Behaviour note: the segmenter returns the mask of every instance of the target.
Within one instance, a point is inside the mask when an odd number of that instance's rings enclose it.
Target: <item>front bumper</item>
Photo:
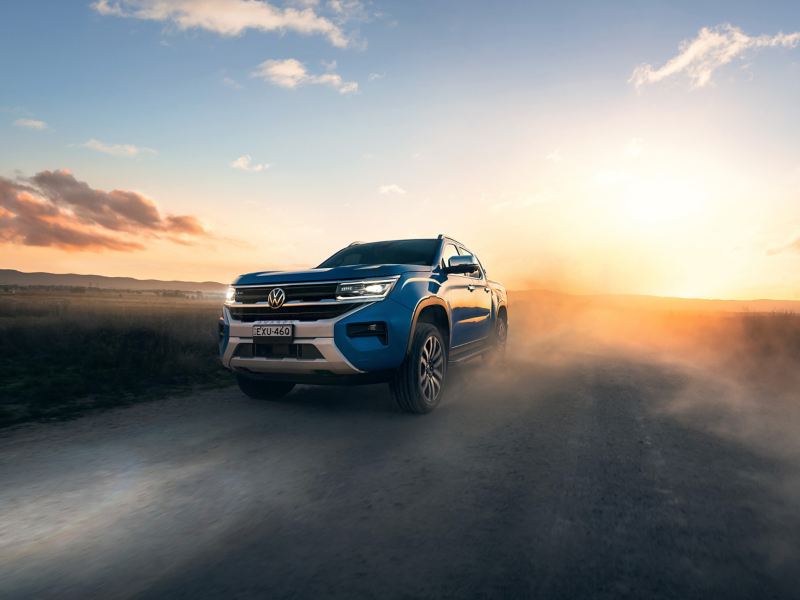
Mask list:
[[[396,369],[404,359],[412,318],[412,311],[391,299],[366,303],[336,318],[307,321],[290,320],[282,321],[271,321],[294,325],[294,344],[304,344],[313,346],[321,356],[316,358],[271,358],[239,355],[237,348],[244,343],[252,346],[252,323],[233,320],[228,309],[224,307],[220,344],[220,353],[223,365],[231,370],[253,374],[274,376],[286,379],[306,380],[311,377],[320,378],[385,373]],[[351,323],[377,322],[386,323],[387,335],[386,340],[380,340],[376,337],[349,337],[346,326]]]
[[[246,357],[236,356],[240,344],[253,344],[252,333],[253,323],[232,320],[227,307],[223,308],[224,337],[221,344],[221,358],[223,366],[235,371],[242,371],[260,374],[313,375],[352,375],[364,372],[348,361],[335,344],[334,337],[335,326],[337,322],[364,309],[370,305],[366,304],[336,318],[306,322],[297,320],[275,321],[277,323],[293,324],[294,328],[294,343],[314,346],[322,357],[309,359],[286,358]]]

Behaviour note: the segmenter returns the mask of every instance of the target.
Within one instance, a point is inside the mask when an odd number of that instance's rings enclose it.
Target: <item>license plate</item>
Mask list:
[[[291,341],[293,338],[293,325],[289,324],[257,324],[253,326],[253,338],[255,342]]]

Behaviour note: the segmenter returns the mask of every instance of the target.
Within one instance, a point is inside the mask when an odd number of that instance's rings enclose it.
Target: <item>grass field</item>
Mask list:
[[[0,288],[0,426],[35,420],[66,418],[93,408],[130,403],[202,387],[226,385],[233,380],[217,361],[216,323],[222,299],[172,292],[125,292],[87,288]],[[601,354],[624,351],[636,357],[651,354],[717,371],[727,379],[743,378],[785,390],[800,390],[800,315],[792,313],[697,312],[629,306],[583,297],[552,294],[522,293],[512,296],[510,314],[511,350],[527,361],[567,360],[576,353]]]
[[[0,426],[26,421],[65,417],[96,407],[122,404],[204,386],[224,385],[232,380],[217,361],[216,328],[221,300],[204,299],[200,296],[165,292],[157,293],[123,292],[108,290],[15,288],[0,292]]]

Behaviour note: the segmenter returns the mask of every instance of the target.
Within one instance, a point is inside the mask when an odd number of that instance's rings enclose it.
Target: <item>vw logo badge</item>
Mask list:
[[[269,293],[267,297],[267,301],[269,305],[272,309],[278,309],[284,304],[285,300],[285,292],[280,288],[273,288]]]

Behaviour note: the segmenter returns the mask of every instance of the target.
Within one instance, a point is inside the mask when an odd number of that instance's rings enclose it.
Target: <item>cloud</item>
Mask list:
[[[649,64],[642,64],[634,70],[629,80],[638,89],[645,85],[657,83],[669,77],[684,74],[690,79],[692,87],[700,88],[709,84],[714,71],[751,50],[755,51],[762,48],[777,47],[795,48],[800,42],[800,32],[787,34],[779,33],[775,35],[748,36],[739,28],[726,23],[715,27],[703,27],[694,39],[681,41],[678,54],[666,62],[663,66],[656,68]]]
[[[244,86],[234,79],[230,77],[226,76],[221,79],[223,85],[232,89],[239,90],[243,89]]]
[[[767,252],[768,255],[776,255],[786,253],[795,253],[800,254],[800,236],[792,241],[786,244],[768,249]]]
[[[41,131],[47,129],[47,125],[44,121],[35,119],[25,118],[20,118],[15,120],[13,124],[17,127]]]
[[[114,156],[123,157],[128,157],[132,158],[144,153],[155,154],[155,150],[145,147],[141,147],[129,144],[108,144],[93,138],[80,145],[81,146],[99,152]]]
[[[185,244],[209,235],[196,217],[188,215],[162,215],[153,201],[136,192],[120,190],[104,191],[92,188],[86,183],[78,180],[67,170],[41,171],[28,179],[14,181],[0,177],[0,242],[30,246],[55,247],[70,251],[89,250],[130,251],[144,249],[143,239],[164,239]]]
[[[251,75],[281,87],[293,89],[303,85],[325,85],[337,90],[341,94],[355,93],[358,89],[358,82],[344,81],[340,75],[334,72],[329,72],[319,75],[310,74],[303,63],[295,59],[287,59],[283,60],[267,60],[261,63]]]
[[[408,192],[397,184],[386,184],[382,185],[378,188],[378,192],[383,195],[388,195],[392,194],[397,195],[404,195]]]
[[[560,152],[560,149],[556,149],[545,157],[545,159],[554,162],[560,162],[563,158]]]
[[[239,157],[229,164],[232,168],[250,172],[261,172],[270,168],[270,165],[266,163],[252,163],[252,157],[248,154]]]
[[[91,7],[101,15],[172,23],[181,30],[202,29],[226,36],[238,36],[250,29],[269,32],[293,31],[304,35],[321,35],[327,38],[331,44],[337,47],[346,47],[350,43],[340,23],[319,14],[312,5],[296,7],[292,6],[281,8],[260,0],[97,0]]]
[[[334,20],[340,23],[351,21],[358,21],[365,22],[370,20],[372,16],[367,9],[364,2],[360,0],[329,0],[326,5],[329,10],[333,13]]]
[[[375,81],[383,78],[387,75],[386,74],[382,72],[381,73],[375,72],[370,72],[368,76],[368,80],[371,81]]]

